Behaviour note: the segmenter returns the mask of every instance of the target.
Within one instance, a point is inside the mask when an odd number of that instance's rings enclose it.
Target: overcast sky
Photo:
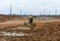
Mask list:
[[[0,0],[0,13],[3,14],[9,14],[10,12],[9,13],[10,3],[12,6],[12,12],[18,14],[20,14],[22,10],[23,13],[21,14],[26,14],[24,13],[29,14],[41,14],[39,13],[44,14],[44,8],[45,10],[45,14],[49,14],[51,11],[51,14],[55,14],[55,10],[57,9],[57,14],[59,14],[60,12],[59,13],[60,9],[60,0]]]

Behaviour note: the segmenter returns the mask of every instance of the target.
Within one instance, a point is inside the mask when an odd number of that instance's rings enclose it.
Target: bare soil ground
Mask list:
[[[0,23],[0,30],[3,30],[3,28],[5,32],[8,28],[8,31],[11,31],[11,28],[13,31],[13,28],[16,28],[15,31],[17,32],[21,32],[29,34],[30,36],[16,37],[0,37],[0,41],[60,41],[60,20],[37,20],[39,21],[34,20],[35,22],[36,23],[31,26],[33,27],[25,26],[24,24],[27,20],[28,19],[24,19],[20,18],[22,19],[15,19],[17,18],[3,22]],[[21,30],[19,29],[20,30],[16,29],[19,27],[21,28],[21,26],[25,28],[25,27],[34,28],[30,30]]]

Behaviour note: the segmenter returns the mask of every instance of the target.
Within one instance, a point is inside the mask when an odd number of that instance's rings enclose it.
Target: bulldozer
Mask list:
[[[37,26],[36,25],[34,21],[34,19],[35,17],[30,17],[29,19],[28,17],[28,22],[23,24],[31,28],[32,29]]]
[[[34,17],[29,17],[31,18],[26,18],[28,19],[24,21],[24,24],[20,25],[19,25],[17,29],[22,30],[31,30],[35,28],[36,26],[36,24],[34,20]]]

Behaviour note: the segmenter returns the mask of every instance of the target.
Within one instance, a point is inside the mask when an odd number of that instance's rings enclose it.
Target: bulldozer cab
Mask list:
[[[29,18],[29,24],[31,25],[33,22],[33,18]]]
[[[35,16],[31,17],[29,19],[29,23],[31,26],[34,22],[34,20]]]

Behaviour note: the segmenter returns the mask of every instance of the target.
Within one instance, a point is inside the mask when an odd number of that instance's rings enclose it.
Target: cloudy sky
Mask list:
[[[10,12],[9,7],[10,9],[10,3],[12,6],[12,11],[14,15],[14,13],[17,14],[22,14],[20,13],[25,14],[33,14],[37,15],[35,14],[39,15],[40,14],[44,14],[44,10],[45,10],[45,14],[51,14],[49,13],[54,14],[56,13],[55,11],[57,10],[57,15],[58,14],[60,13],[59,10],[60,12],[60,0],[0,0],[0,14],[9,14]],[[22,11],[22,12],[21,13],[21,11]]]

